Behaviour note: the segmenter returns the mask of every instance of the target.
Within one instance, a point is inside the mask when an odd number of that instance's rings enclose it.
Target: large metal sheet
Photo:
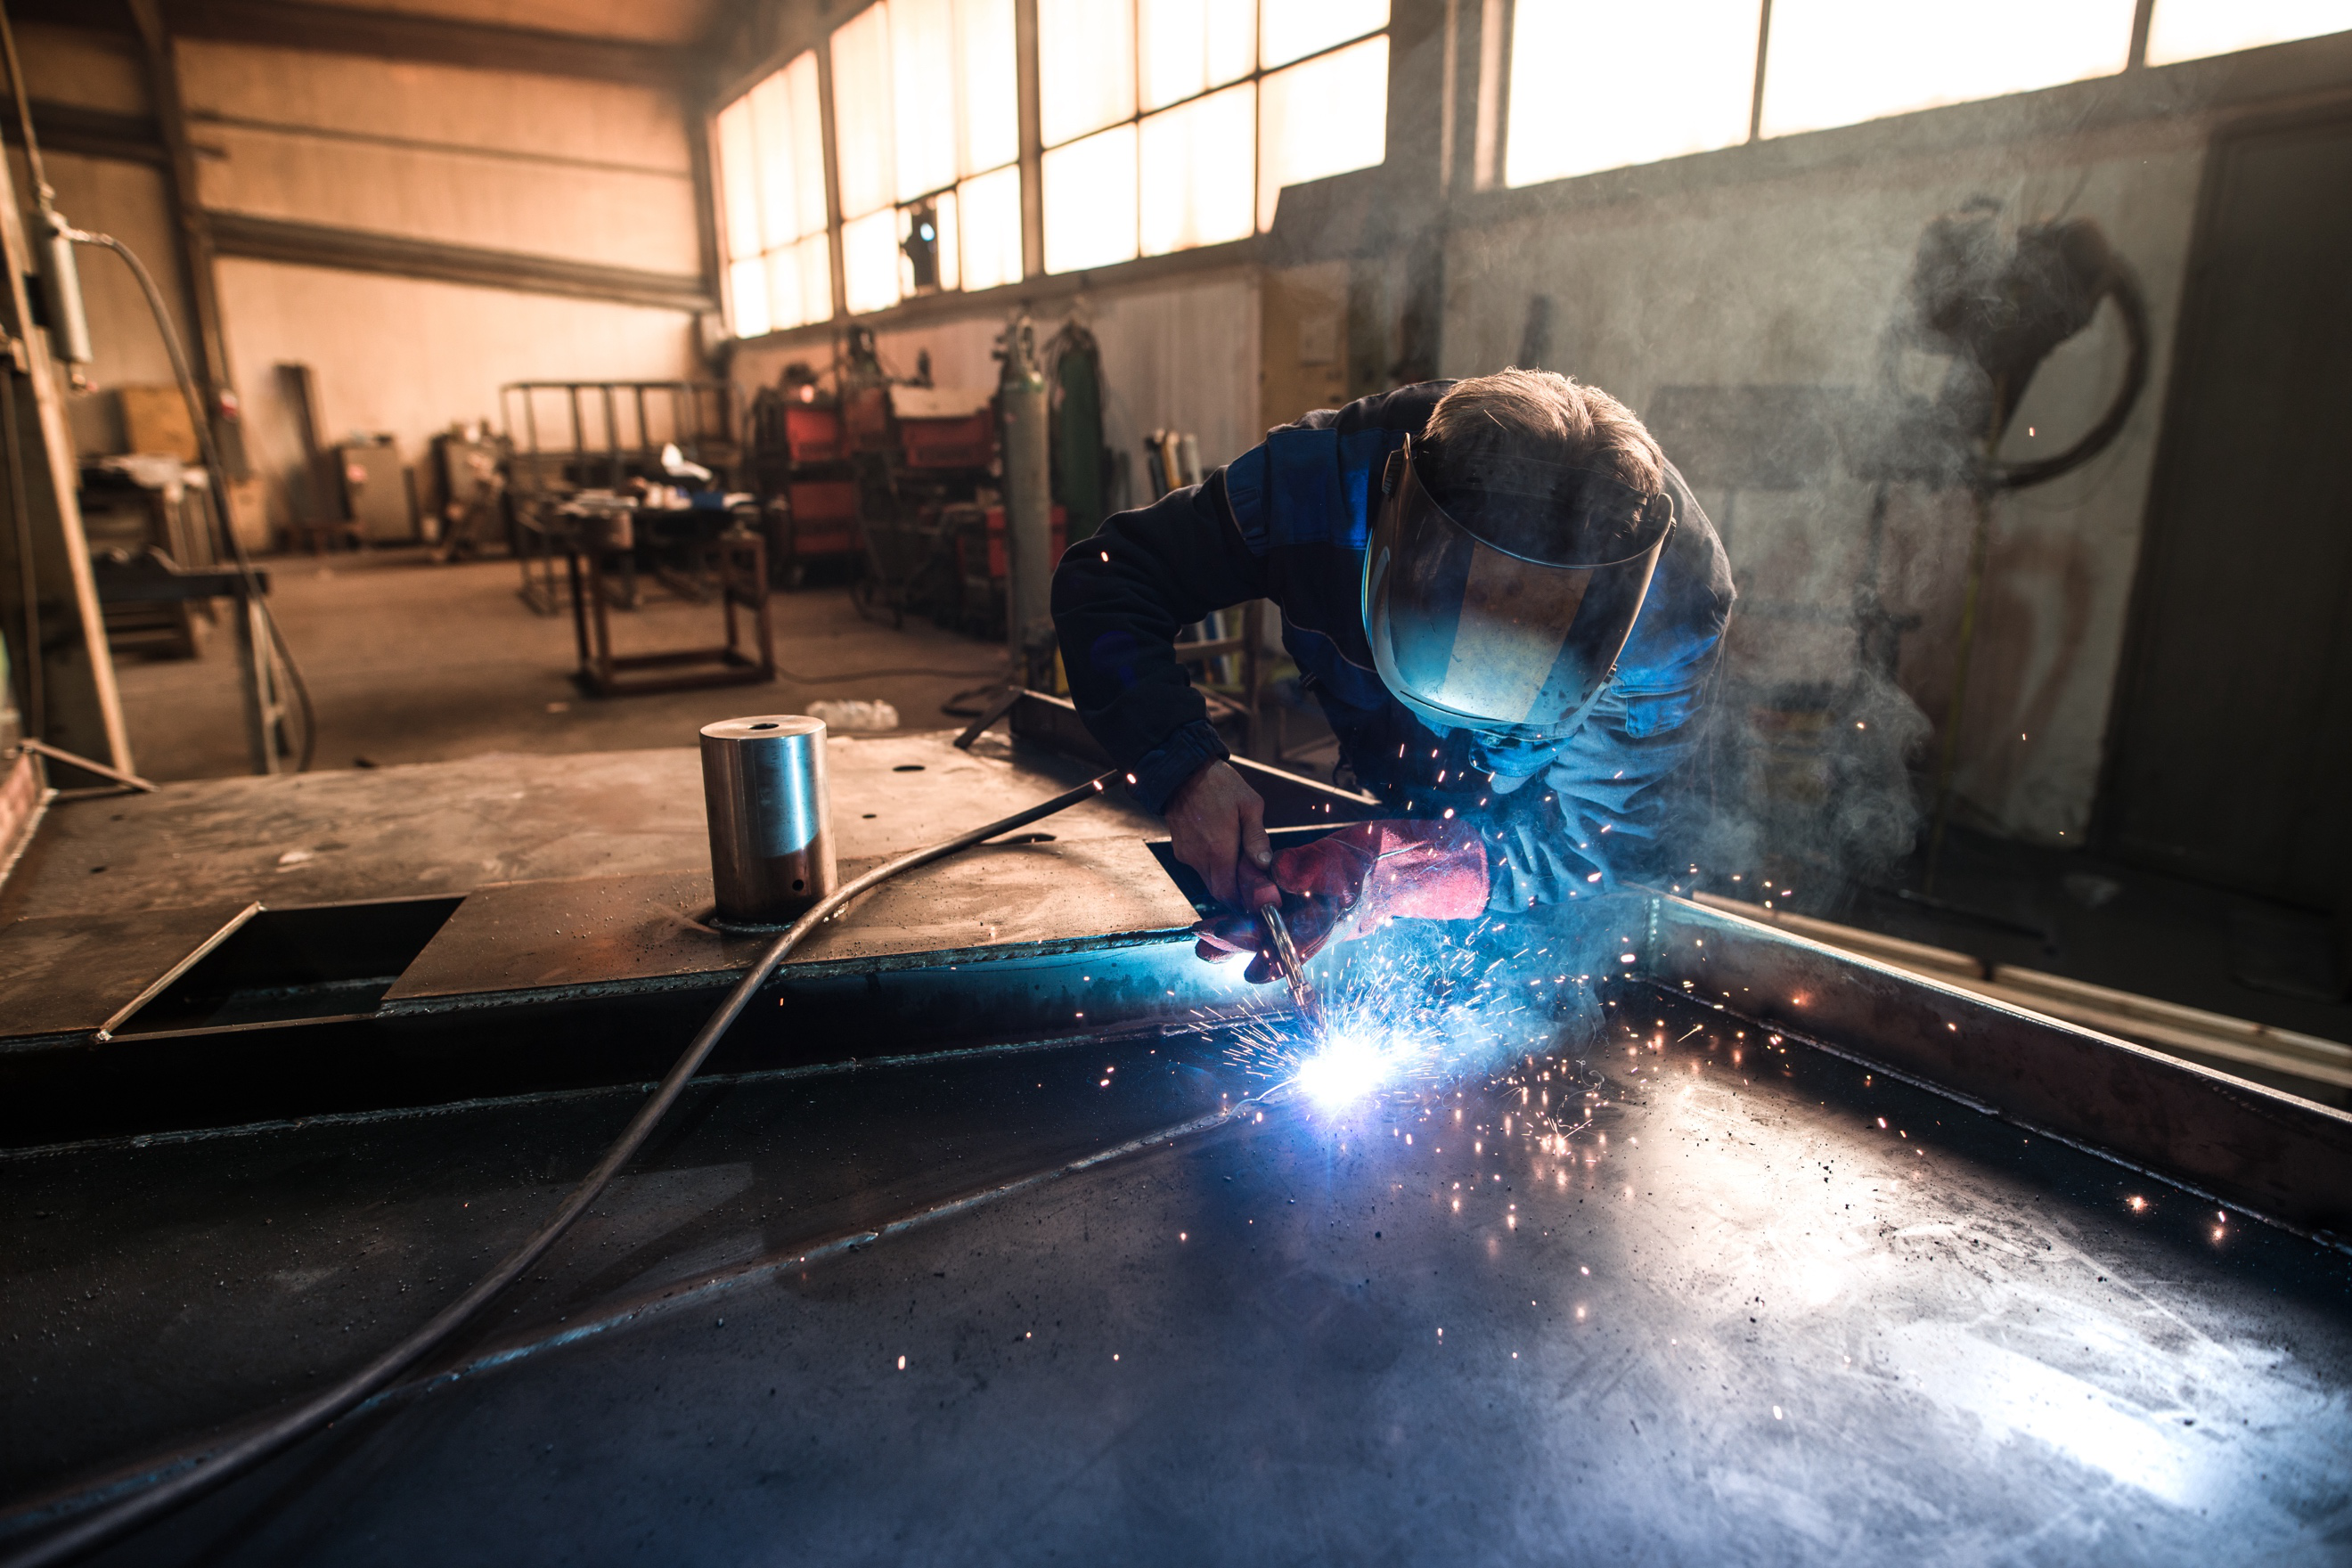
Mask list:
[[[671,749],[565,755],[498,753],[446,763],[168,784],[153,795],[58,802],[0,895],[0,921],[65,914],[117,914],[218,900],[312,904],[460,892],[490,883],[694,869],[709,866],[698,754],[690,745]],[[899,855],[1031,805],[1086,777],[1082,769],[1047,755],[1015,755],[1001,742],[961,752],[945,733],[834,738],[828,758],[838,852],[848,857]],[[1048,829],[1062,838],[1153,832],[1155,821],[1121,801],[1103,799],[1066,813]]]
[[[194,907],[102,914],[71,914],[18,920],[0,928],[0,1038],[16,1041],[91,1034],[154,985],[242,913],[247,904],[217,900]]]
[[[702,1086],[633,1176],[441,1372],[113,1556],[113,1563],[608,1560],[647,1541],[669,1561],[1835,1563],[2333,1562],[2352,1499],[2352,1260],[1954,1101],[1688,1003],[1627,987],[1585,1070],[1558,1058],[1417,1090],[1351,1116],[1278,1104],[1108,1163],[1076,1163],[1262,1089],[1208,1040],[1005,1055]],[[0,1258],[0,1310],[27,1326],[0,1469],[8,1494],[63,1485],[148,1438],[213,1442],[209,1426],[354,1363],[432,1311],[548,1208],[628,1107],[614,1096],[0,1163],[0,1212],[46,1216]]]

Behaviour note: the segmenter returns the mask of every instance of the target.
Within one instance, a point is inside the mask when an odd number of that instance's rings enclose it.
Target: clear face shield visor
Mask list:
[[[1593,470],[1519,459],[1492,462],[1441,506],[1422,481],[1429,450],[1410,439],[1383,472],[1383,505],[1369,542],[1362,583],[1362,615],[1376,668],[1388,689],[1433,730],[1468,729],[1497,751],[1555,742],[1572,732],[1605,688],[1643,601],[1675,514],[1669,495],[1648,496]]]

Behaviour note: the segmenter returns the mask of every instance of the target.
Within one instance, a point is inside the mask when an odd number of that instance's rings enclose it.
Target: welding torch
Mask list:
[[[1255,915],[1266,941],[1265,954],[1288,988],[1296,1006],[1311,1029],[1321,1030],[1322,1017],[1318,999],[1304,974],[1304,962],[1278,902],[1260,905]]]

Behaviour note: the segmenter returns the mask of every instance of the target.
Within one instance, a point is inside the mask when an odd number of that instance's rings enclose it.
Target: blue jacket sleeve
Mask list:
[[[1150,811],[1163,811],[1168,798],[1200,768],[1230,753],[1208,721],[1206,703],[1174,655],[1176,633],[1211,612],[1265,595],[1263,563],[1240,537],[1225,499],[1226,470],[1219,469],[1202,485],[1174,491],[1150,507],[1114,515],[1095,535],[1068,548],[1053,578],[1052,608],[1074,702],[1089,731],[1132,777],[1129,793]]]

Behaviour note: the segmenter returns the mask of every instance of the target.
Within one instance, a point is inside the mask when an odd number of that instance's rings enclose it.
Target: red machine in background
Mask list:
[[[887,377],[864,334],[858,334],[828,388],[803,363],[788,367],[779,385],[759,393],[751,411],[751,473],[761,496],[773,572],[782,585],[797,586],[829,565],[854,571],[853,590],[861,612],[897,626],[914,614],[985,638],[1003,636],[1007,567],[994,387],[932,386],[926,373],[912,383]],[[1064,510],[1055,509],[1054,551],[1065,543]]]

